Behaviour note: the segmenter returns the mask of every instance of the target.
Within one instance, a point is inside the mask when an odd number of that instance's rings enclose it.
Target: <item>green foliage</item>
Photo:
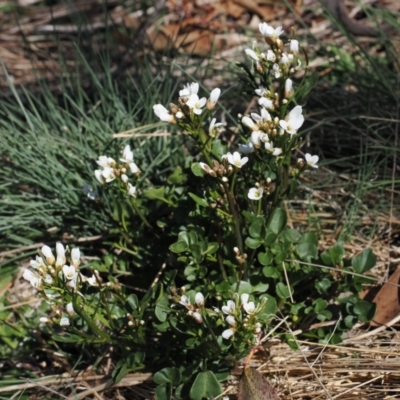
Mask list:
[[[324,252],[320,251],[316,233],[289,229],[283,202],[292,196],[302,176],[317,165],[310,153],[302,160],[293,161],[291,156],[301,143],[301,137],[297,132],[303,122],[301,103],[317,82],[317,75],[306,76],[296,89],[287,86],[300,68],[298,52],[290,50],[292,58],[278,64],[266,58],[259,48],[254,48],[252,68],[242,66],[250,94],[257,88],[259,98],[270,105],[258,114],[241,117],[235,144],[247,146],[246,155],[228,151],[228,145],[219,134],[220,125],[215,125],[213,96],[200,108],[196,84],[186,85],[176,104],[170,103],[170,112],[160,104],[153,106],[157,116],[186,132],[184,152],[181,139],[174,136],[169,142],[149,138],[143,146],[135,136],[124,147],[111,140],[111,133],[126,129],[133,112],[141,115],[139,126],[148,122],[140,107],[128,109],[119,97],[110,99],[119,103],[120,114],[113,119],[106,106],[110,100],[103,88],[105,108],[93,113],[97,123],[88,122],[88,115],[81,116],[87,134],[78,147],[74,138],[83,134],[73,123],[78,117],[78,106],[68,113],[71,128],[47,151],[44,139],[38,133],[40,128],[48,133],[57,123],[50,118],[50,123],[36,126],[41,120],[32,110],[45,111],[39,103],[20,112],[28,122],[24,128],[26,137],[15,139],[18,166],[23,163],[23,146],[35,139],[50,163],[45,172],[21,166],[30,183],[38,179],[35,196],[59,200],[57,225],[66,224],[65,214],[72,213],[71,219],[85,222],[73,226],[85,233],[101,232],[105,225],[109,233],[103,240],[109,251],[86,264],[58,242],[55,257],[48,254],[49,249],[44,245],[24,276],[49,306],[45,327],[53,331],[52,340],[62,344],[99,346],[113,344],[121,355],[112,374],[117,383],[129,372],[145,369],[153,370],[157,399],[186,398],[197,400],[212,398],[222,393],[221,385],[234,361],[246,355],[257,342],[258,335],[272,330],[277,315],[289,316],[289,329],[301,329],[307,338],[325,343],[340,343],[342,332],[360,321],[367,322],[374,316],[374,306],[358,297],[367,279],[363,275],[375,265],[375,257],[369,248],[352,260],[347,258],[341,241]],[[83,205],[80,191],[65,193],[60,189],[67,179],[68,186],[78,187],[88,181],[97,196]],[[274,331],[293,348],[297,346],[286,326]],[[275,57],[282,57],[283,42],[275,40],[270,44]],[[20,125],[17,120],[5,121],[4,128],[15,132]],[[144,96],[137,104],[154,104],[155,97],[147,98],[148,91],[139,90]],[[335,333],[329,324],[313,329],[314,324],[338,319]],[[67,164],[74,156],[82,164],[77,175],[71,173],[77,165]],[[37,233],[31,231],[26,240],[31,241]],[[49,213],[45,200],[42,212]]]

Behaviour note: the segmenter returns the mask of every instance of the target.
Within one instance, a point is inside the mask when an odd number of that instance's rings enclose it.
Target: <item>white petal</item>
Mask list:
[[[70,324],[69,318],[65,317],[61,318],[60,322],[60,326],[69,326]]]
[[[226,330],[225,329],[222,333],[222,337],[225,339],[228,339],[232,337],[234,335],[235,331],[235,330],[231,328]]]
[[[217,88],[214,88],[210,94],[210,101],[213,103],[217,103],[217,102],[219,98],[221,93],[221,89]]]
[[[245,304],[248,303],[249,298],[249,294],[245,293],[244,292],[241,296],[241,302],[243,306]]]
[[[195,299],[195,303],[200,307],[204,305],[204,297],[202,293],[198,292],[197,294],[196,292]]]

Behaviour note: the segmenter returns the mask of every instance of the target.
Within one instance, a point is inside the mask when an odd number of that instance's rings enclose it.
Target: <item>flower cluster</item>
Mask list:
[[[183,123],[194,120],[197,117],[201,116],[205,110],[212,111],[215,107],[221,93],[221,89],[217,88],[212,90],[208,99],[205,97],[200,98],[198,94],[199,90],[199,84],[194,82],[192,83],[188,83],[179,93],[178,105],[171,103],[169,112],[162,104],[157,104],[153,106],[154,112],[161,121],[170,123],[171,124]],[[218,128],[222,126],[222,123],[216,123],[216,119],[212,119],[209,129],[209,133],[211,137],[214,137]]]
[[[202,315],[201,310],[204,306],[204,297],[202,293],[198,292],[195,296],[195,305],[191,304],[190,299],[185,295],[180,296],[179,304],[183,305],[188,311],[188,315],[192,317],[196,322],[201,323],[203,322],[203,318]]]
[[[228,300],[226,305],[222,306],[222,312],[226,315],[225,321],[230,327],[222,332],[222,337],[225,339],[229,339],[239,330],[248,332],[250,331],[257,335],[261,330],[261,324],[257,319],[257,315],[262,309],[264,305],[262,302],[257,307],[253,301],[249,301],[249,294],[244,293],[240,297],[240,306],[239,303],[239,296],[236,292],[233,296],[234,300]],[[243,315],[242,310],[246,313]]]
[[[129,181],[127,173],[129,171],[136,176],[141,172],[134,161],[134,155],[129,145],[126,145],[123,151],[120,161],[122,163],[117,163],[113,158],[103,155],[98,157],[97,164],[102,168],[94,171],[96,179],[102,184],[105,184],[117,179],[125,186],[126,191],[129,196],[136,197],[136,186],[133,186]]]
[[[50,247],[45,244],[41,249],[35,259],[30,261],[30,268],[25,269],[23,276],[25,280],[29,281],[32,286],[37,289],[44,299],[54,307],[55,317],[51,320],[45,316],[40,319],[41,323],[56,322],[62,326],[70,325],[68,316],[62,316],[60,309],[54,305],[57,297],[60,297],[53,293],[60,293],[60,289],[66,289],[72,292],[78,292],[84,282],[92,286],[98,286],[98,279],[97,275],[87,278],[79,272],[80,262],[80,250],[76,247],[71,250],[67,249],[59,242],[56,245],[56,255],[54,255]],[[71,301],[64,307],[67,313],[70,317],[75,313]],[[67,262],[67,253],[69,253],[69,262]]]

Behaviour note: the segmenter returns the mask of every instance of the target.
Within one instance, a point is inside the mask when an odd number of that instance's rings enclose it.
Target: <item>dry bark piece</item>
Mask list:
[[[390,277],[386,283],[382,287],[374,298],[373,302],[375,302],[377,306],[376,313],[373,319],[370,323],[371,326],[379,326],[384,325],[400,314],[400,268],[398,268]]]
[[[244,367],[243,373],[241,379],[239,383],[238,394],[238,400],[280,400],[274,389],[267,379],[260,374],[256,369],[248,367]]]

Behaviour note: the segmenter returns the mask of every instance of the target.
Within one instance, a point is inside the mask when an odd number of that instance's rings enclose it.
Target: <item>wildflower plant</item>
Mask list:
[[[176,101],[167,107],[156,103],[152,109],[160,121],[179,127],[192,141],[194,163],[185,172],[180,165],[166,180],[167,186],[153,187],[141,179],[140,162],[136,163],[131,145],[126,145],[117,161],[108,154],[99,156],[94,174],[103,187],[116,186],[143,226],[127,229],[127,215],[121,213],[121,237],[125,243],[142,240],[151,243],[146,254],[158,243],[168,244],[169,251],[164,253],[165,265],[151,281],[145,280],[143,270],[154,271],[144,256],[140,259],[142,272],[133,268],[129,273],[135,282],[136,294],[113,270],[97,271],[94,264],[82,265],[81,255],[76,246],[70,250],[58,242],[55,256],[49,246],[44,246],[23,275],[49,304],[49,314],[40,320],[63,331],[54,336],[59,341],[113,344],[120,347],[122,354],[128,354],[117,363],[113,376],[117,382],[128,371],[146,368],[154,372],[157,399],[182,398],[200,399],[220,395],[221,383],[229,374],[229,368],[273,329],[277,317],[287,317],[287,326],[273,331],[295,348],[296,344],[290,331],[301,330],[307,337],[326,343],[339,343],[342,333],[359,321],[366,322],[374,316],[374,306],[360,299],[358,294],[368,279],[362,275],[374,266],[375,257],[368,249],[352,260],[345,258],[342,242],[325,252],[319,252],[316,234],[288,228],[284,201],[295,195],[302,176],[318,168],[319,157],[308,153],[298,159],[298,148],[302,141],[301,129],[305,120],[305,99],[316,82],[316,74],[308,75],[306,53],[292,32],[287,41],[282,27],[274,28],[263,22],[259,27],[264,43],[245,50],[248,64],[239,64],[246,93],[257,98],[257,108],[247,115],[238,115],[235,140],[229,149],[223,135],[224,126],[217,113],[222,90],[214,88],[208,93],[196,82],[186,84],[180,91]],[[133,257],[141,250],[130,251],[123,245],[117,246],[120,256]],[[153,223],[152,216],[158,213],[166,217]],[[318,324],[334,320],[337,324]]]

